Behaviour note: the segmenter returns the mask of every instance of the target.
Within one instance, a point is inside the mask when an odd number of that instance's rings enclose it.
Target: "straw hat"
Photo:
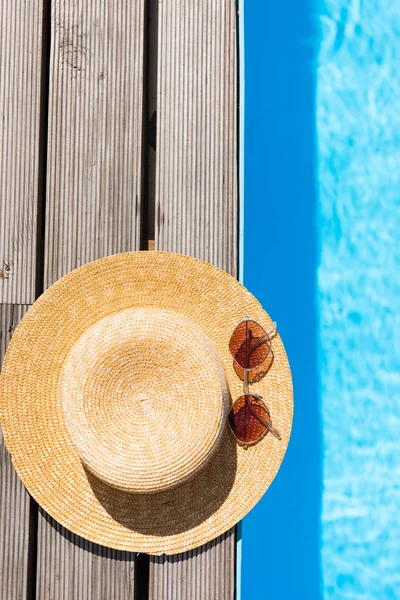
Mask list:
[[[233,277],[204,261],[166,252],[138,252],[115,255],[84,265],[59,280],[42,295],[23,318],[9,345],[0,379],[0,414],[5,440],[15,468],[30,493],[49,514],[69,530],[93,542],[121,550],[172,554],[192,549],[220,535],[239,521],[258,501],[274,479],[286,450],[291,428],[293,407],[291,373],[279,334],[273,338],[271,359],[265,376],[260,375],[250,388],[260,394],[268,405],[273,425],[281,432],[282,440],[266,434],[259,443],[246,449],[238,445],[226,422],[229,408],[242,392],[243,383],[235,370],[228,346],[233,329],[247,314],[268,330],[272,321],[256,299]]]

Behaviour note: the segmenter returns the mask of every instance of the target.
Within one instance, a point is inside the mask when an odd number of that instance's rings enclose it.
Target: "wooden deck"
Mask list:
[[[238,211],[237,192],[237,72],[236,1],[137,0],[115,3],[110,0],[4,0],[0,8],[0,362],[16,325],[40,293],[64,274],[88,261],[121,251],[153,248],[180,252],[205,259],[236,276]],[[0,433],[0,600],[142,600],[233,600],[235,583],[235,535],[233,530],[197,550],[172,557],[147,557],[96,546],[63,529],[31,500],[14,472]]]

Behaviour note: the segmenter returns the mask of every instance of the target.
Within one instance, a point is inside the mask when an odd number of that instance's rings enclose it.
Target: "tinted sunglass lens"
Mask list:
[[[243,444],[250,444],[254,443],[262,437],[268,429],[261,421],[271,425],[271,420],[268,410],[263,402],[257,397],[250,395],[247,396],[243,395],[236,400],[229,413],[228,418],[231,429],[236,438]]]
[[[259,324],[252,320],[244,320],[235,329],[230,339],[229,347],[232,355],[241,368],[246,369],[254,369],[263,363],[269,354],[271,347],[271,340],[263,328]]]

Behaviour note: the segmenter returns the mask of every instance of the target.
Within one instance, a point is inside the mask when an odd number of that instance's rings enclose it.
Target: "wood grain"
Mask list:
[[[218,600],[233,599],[235,595],[235,550],[236,546],[234,528],[225,534],[203,546],[189,552],[172,556],[151,557],[149,599],[154,600]]]
[[[30,501],[29,496],[17,475],[12,465],[11,458],[5,446],[2,433],[0,427],[0,598],[10,600],[26,600],[27,591],[29,537],[29,515]],[[5,353],[13,332],[21,319],[28,309],[28,305],[10,305],[0,304],[0,370],[2,365]]]
[[[50,72],[49,120],[45,271],[45,287],[73,269],[94,259],[139,247],[142,171],[143,46],[144,42],[144,0],[116,3],[111,1],[57,0],[54,4],[52,14],[52,44]]]
[[[0,247],[0,367],[12,333],[31,303],[35,301],[36,279],[37,218],[39,201],[39,176],[42,51],[43,17],[43,0],[15,0],[0,3]],[[0,597],[9,600],[23,600],[27,599],[29,552],[29,519],[30,501],[29,496],[15,472],[0,429]]]
[[[44,283],[46,287],[77,266],[106,255],[139,248],[142,202],[144,36],[145,32],[144,0],[114,4],[111,0],[53,0],[51,20],[51,40]],[[153,117],[153,90],[157,90],[157,145],[148,152],[148,194],[155,199],[155,247],[185,253],[207,260],[236,276],[237,244],[236,13],[234,2],[160,0],[158,22],[158,83],[149,85],[148,116]],[[2,60],[0,71],[1,156],[0,209],[0,302],[1,348],[3,353],[13,328],[35,298],[36,249],[40,155],[40,82],[42,59],[42,0],[15,0],[1,4],[0,45]],[[96,546],[68,532],[40,510],[38,531],[37,598],[50,600],[133,599],[135,556]],[[233,530],[203,547],[178,556],[151,558],[150,597],[160,599],[233,599],[234,591],[235,537]],[[12,600],[26,600],[27,568],[29,517],[29,498],[15,474],[0,435],[0,541],[2,550],[0,578],[0,596]],[[153,210],[147,210],[147,235],[151,242],[154,223]]]
[[[158,98],[157,121],[158,125],[156,189],[156,249],[176,251],[203,259],[236,276],[237,268],[237,227],[238,213],[237,190],[237,126],[236,15],[235,2],[231,0],[224,2],[209,0],[190,2],[183,0],[171,0],[159,4]]]
[[[156,214],[155,237],[156,249],[173,251],[191,255],[212,263],[235,276],[237,275],[237,238],[238,216],[237,179],[237,131],[236,20],[235,2],[171,0],[167,2],[159,2],[157,135],[156,200]],[[197,550],[172,557],[151,557],[150,570],[150,600],[233,600],[235,584],[235,534],[231,531]]]
[[[38,562],[37,599],[44,600],[72,599],[81,600],[95,599],[100,600],[130,600],[134,598],[134,583],[135,557],[133,553],[115,551],[92,543],[66,530],[46,514],[43,510],[39,508],[39,521],[38,538],[41,542],[38,546]]]
[[[35,299],[36,232],[36,223],[38,207],[39,173],[39,149],[42,37],[42,0],[14,0],[0,2],[0,219],[0,302],[12,304],[32,304]]]
[[[49,286],[66,273],[86,262],[114,253],[139,249],[142,172],[143,55],[144,33],[144,1],[115,3],[110,0],[58,0],[53,4],[50,74],[45,256],[45,287]],[[89,543],[65,530],[43,512],[39,510],[37,589],[37,600],[99,600],[104,599],[127,600],[134,598],[134,575],[135,555],[111,550]]]

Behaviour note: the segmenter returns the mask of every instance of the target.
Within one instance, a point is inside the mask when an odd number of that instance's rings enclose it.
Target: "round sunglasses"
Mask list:
[[[251,371],[258,370],[265,362],[271,351],[272,343],[271,339],[276,332],[276,323],[274,323],[272,329],[267,333],[259,323],[247,317],[239,323],[232,334],[229,344],[229,348],[235,362],[243,371],[243,394],[234,403],[228,415],[228,419],[231,430],[238,442],[246,447],[257,442],[268,432],[274,435],[277,439],[281,439],[281,435],[277,429],[272,426],[271,417],[267,407],[258,394],[249,392],[249,375]]]

